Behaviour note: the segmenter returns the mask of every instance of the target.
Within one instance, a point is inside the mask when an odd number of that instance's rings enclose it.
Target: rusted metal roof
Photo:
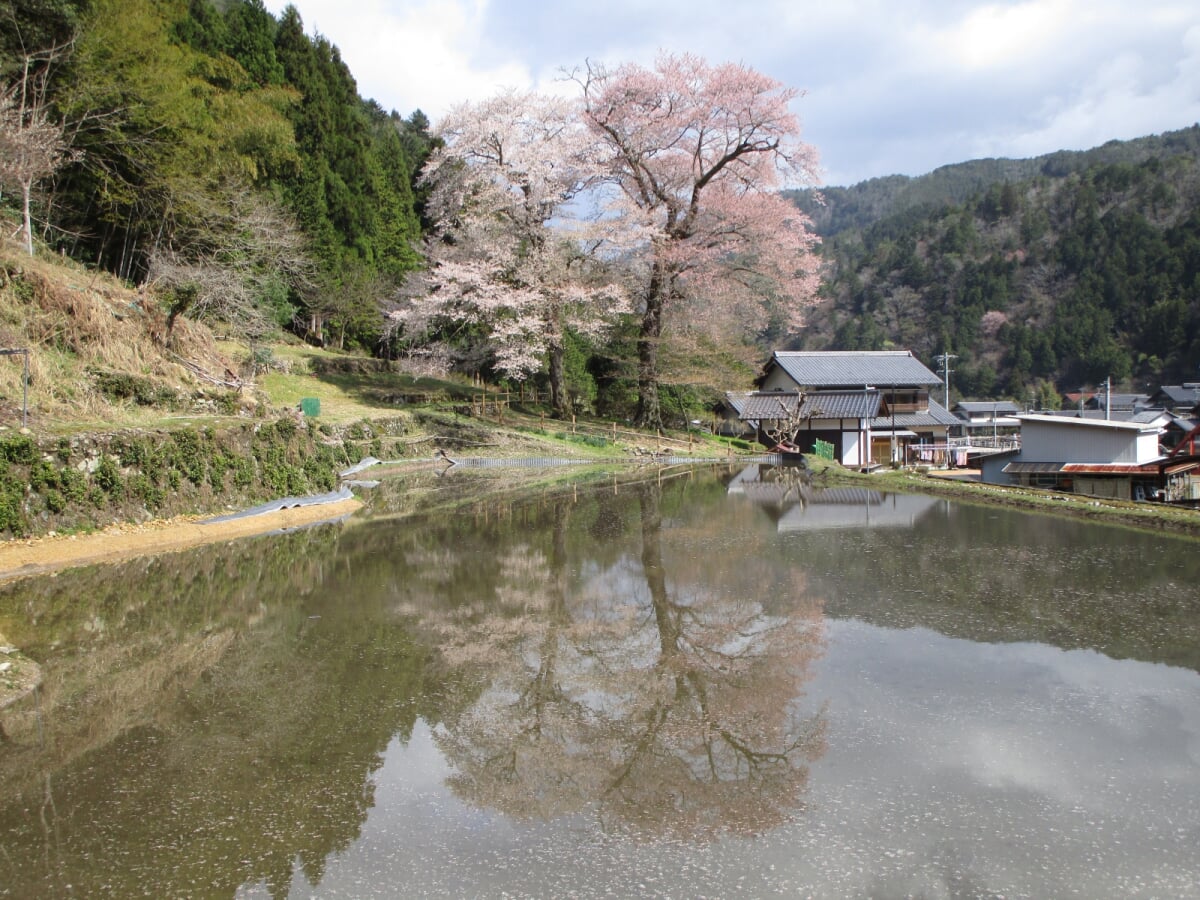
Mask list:
[[[1133,464],[1104,464],[1082,463],[1067,463],[1062,465],[1061,471],[1065,474],[1112,475],[1127,475],[1146,474],[1157,475],[1159,471],[1158,463],[1150,463],[1141,465]]]

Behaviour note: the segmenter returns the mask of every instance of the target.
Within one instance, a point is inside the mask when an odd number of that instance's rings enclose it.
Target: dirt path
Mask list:
[[[142,525],[126,524],[85,535],[58,535],[0,543],[0,584],[20,578],[78,566],[124,559],[140,555],[168,552],[289,528],[294,528],[342,517],[359,509],[362,504],[356,499],[294,507],[205,525],[200,517],[185,517],[153,521]]]

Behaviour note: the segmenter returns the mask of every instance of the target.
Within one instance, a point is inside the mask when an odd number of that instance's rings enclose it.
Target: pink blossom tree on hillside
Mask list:
[[[627,306],[622,289],[602,277],[572,228],[568,208],[571,201],[594,181],[597,172],[588,155],[588,136],[569,101],[534,94],[509,91],[483,102],[458,106],[437,129],[446,144],[432,155],[421,177],[432,188],[427,208],[437,230],[426,286],[428,293],[394,315],[412,332],[430,323],[451,322],[481,328],[488,334],[498,369],[521,380],[548,363],[551,404],[558,414],[567,410],[563,356],[567,329],[590,335],[600,334]]]
[[[776,310],[791,327],[800,326],[802,308],[813,300],[818,282],[814,236],[804,215],[777,192],[786,185],[816,184],[816,156],[813,148],[799,140],[799,122],[788,107],[798,92],[740,64],[711,65],[696,56],[663,54],[652,69],[630,64],[611,70],[591,62],[574,79],[581,85],[584,120],[602,148],[600,159],[612,189],[599,224],[638,261],[642,315],[638,343],[638,423],[650,426],[661,425],[658,389],[660,378],[659,347],[667,329],[705,331],[726,336],[752,334]]]

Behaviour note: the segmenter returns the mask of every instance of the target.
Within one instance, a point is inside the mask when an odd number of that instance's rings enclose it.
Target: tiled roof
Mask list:
[[[740,412],[740,417],[744,420],[766,420],[790,418],[795,415],[801,401],[801,395],[795,392],[780,392],[753,393],[747,396]]]
[[[1113,393],[1107,396],[1101,392],[1091,398],[1087,403],[1095,408],[1104,409],[1106,404],[1112,409],[1135,409],[1148,404],[1150,399],[1149,395],[1130,393]]]
[[[962,424],[962,420],[950,413],[940,404],[930,398],[928,412],[896,413],[894,417],[890,414],[877,416],[872,423],[872,430],[889,430],[893,424],[898,427],[958,426]]]
[[[775,351],[770,363],[780,366],[800,387],[838,387],[847,388],[855,386],[886,387],[897,386],[932,386],[942,383],[939,378],[908,351]]]
[[[984,413],[989,414],[994,411],[999,414],[1013,413],[1021,411],[1019,405],[1011,401],[961,401],[954,407],[969,413]]]
[[[881,395],[879,391],[863,391],[823,391],[807,394],[805,400],[805,406],[802,412],[805,416],[821,419],[838,418],[872,418],[877,415],[881,404]]]
[[[725,400],[729,407],[740,416],[744,408],[746,399],[751,395],[745,392],[725,392]]]
[[[1200,390],[1192,382],[1182,385],[1162,385],[1154,396],[1160,393],[1164,395],[1175,405],[1189,405],[1200,402]]]
[[[877,416],[881,403],[880,391],[854,391],[825,391],[802,394],[778,391],[756,393],[748,395],[740,411],[740,417],[744,420],[767,420],[793,417],[823,419],[839,418],[848,419],[869,419]]]

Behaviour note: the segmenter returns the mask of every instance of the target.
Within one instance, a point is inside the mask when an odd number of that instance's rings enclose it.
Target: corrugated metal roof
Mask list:
[[[1014,462],[1006,464],[1001,471],[1010,474],[1055,474],[1062,470],[1062,463],[1044,462]]]
[[[1057,425],[1066,427],[1085,428],[1105,428],[1143,432],[1151,432],[1159,429],[1140,423],[1111,419],[1077,418],[1070,416],[1056,416],[1040,414],[1025,414],[1016,417],[1023,422]]]
[[[1127,474],[1158,474],[1159,470],[1158,462],[1143,465],[1110,463],[1106,464],[1080,463],[1066,463],[1062,465],[1061,471],[1066,474],[1122,475]]]
[[[1159,475],[1162,460],[1144,464],[1098,463],[1011,462],[1001,471],[1014,474],[1052,474],[1056,473],[1080,475]]]
[[[906,386],[930,386],[940,384],[941,380],[908,351],[775,351],[771,363],[780,366],[800,387],[851,387],[856,385],[877,387]]]

